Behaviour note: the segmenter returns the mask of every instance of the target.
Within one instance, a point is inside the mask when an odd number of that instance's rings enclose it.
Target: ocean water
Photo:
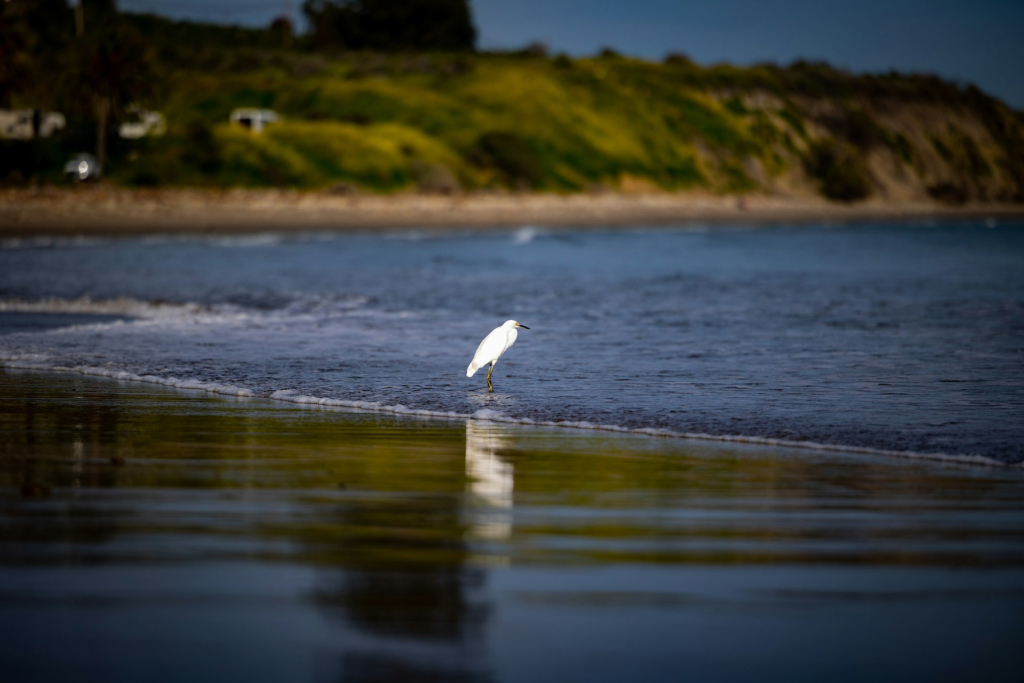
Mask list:
[[[1024,451],[1024,223],[963,222],[926,225],[895,223],[560,232],[528,227],[503,233],[443,235],[261,235],[229,237],[10,240],[0,243],[0,327],[9,322],[0,340],[0,364],[16,368],[59,368],[213,391],[396,412],[621,429],[1020,464]],[[483,372],[468,380],[464,370],[481,338],[510,317],[530,327],[494,368],[494,394],[487,392]],[[21,316],[47,313],[102,316],[26,327]]]

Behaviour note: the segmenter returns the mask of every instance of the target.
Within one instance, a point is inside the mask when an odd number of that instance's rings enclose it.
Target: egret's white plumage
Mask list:
[[[490,376],[497,359],[514,344],[518,335],[517,328],[528,329],[528,327],[521,325],[515,320],[508,320],[504,324],[490,332],[481,342],[472,360],[467,369],[467,377],[472,377],[478,369],[489,364],[488,377],[487,381],[490,389],[491,387]]]

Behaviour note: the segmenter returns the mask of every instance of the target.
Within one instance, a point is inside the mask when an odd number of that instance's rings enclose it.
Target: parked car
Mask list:
[[[126,110],[129,119],[120,124],[119,131],[119,136],[124,139],[137,139],[148,136],[162,136],[166,131],[166,120],[162,112],[148,111],[138,105],[131,105]]]
[[[70,177],[77,182],[98,180],[102,173],[102,169],[96,158],[87,153],[80,153],[72,157],[64,166],[64,174]]]
[[[246,128],[250,130],[254,133],[260,133],[267,124],[279,122],[280,118],[276,112],[268,109],[246,108],[240,108],[233,111],[230,116],[230,121]]]
[[[66,121],[64,115],[58,112],[49,112],[38,109],[4,110],[0,109],[0,138],[17,139],[29,139],[50,137],[54,132],[65,129]]]

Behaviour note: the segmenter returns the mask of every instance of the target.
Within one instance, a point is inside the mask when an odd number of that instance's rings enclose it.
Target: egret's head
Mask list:
[[[531,329],[526,326],[521,324],[514,320],[509,320],[504,323],[505,326],[513,328],[526,329]]]

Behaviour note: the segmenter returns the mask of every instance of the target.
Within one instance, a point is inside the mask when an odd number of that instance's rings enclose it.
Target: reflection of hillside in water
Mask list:
[[[468,420],[466,426],[466,474],[468,481],[468,488],[473,498],[473,505],[469,512],[470,532],[473,536],[501,541],[510,537],[512,526],[512,498],[514,485],[513,466],[501,459],[498,452],[509,444],[506,430],[498,424]]]
[[[113,489],[118,486],[121,470],[112,456],[122,456],[124,450],[110,446],[110,436],[122,428],[122,413],[116,405],[95,405],[73,400],[40,406],[35,400],[9,401],[0,410],[0,487],[16,491],[25,499],[48,499],[56,486],[68,491]],[[108,502],[105,510],[65,505],[31,506],[20,504],[13,495],[0,502],[0,545],[0,565],[22,562],[61,562],[67,559],[47,552],[47,544],[57,544],[68,552],[80,556],[89,553],[91,561],[97,561],[98,548],[110,542],[132,525],[133,512],[127,504]],[[22,390],[6,372],[0,381],[14,397]]]
[[[723,662],[741,648],[776,679],[794,678],[779,662],[805,661],[810,640],[855,662],[874,637],[873,658],[898,650],[924,661],[945,650],[973,663],[1008,651],[1019,616],[1024,546],[1019,472],[759,447],[515,426],[501,423],[412,420],[220,398],[85,378],[0,372],[0,626],[9,644],[0,650],[0,671],[10,662],[36,675],[7,675],[5,680],[98,678],[116,664],[126,673],[101,680],[139,680],[160,666],[168,679],[232,668],[241,680],[439,681],[528,680],[557,647],[588,680],[652,680],[713,655]],[[964,639],[953,631],[957,623],[970,624],[976,638]],[[780,623],[796,630],[785,643],[775,641]],[[828,669],[828,658],[807,663],[810,673]],[[995,678],[1015,665],[1005,654]]]
[[[322,588],[316,599],[326,609],[340,608],[347,624],[358,631],[360,637],[347,639],[341,661],[342,680],[348,682],[430,680],[462,681],[485,680],[486,663],[479,655],[489,610],[477,595],[482,589],[485,577],[481,570],[456,563],[420,565],[397,556],[393,560],[376,561],[373,566],[346,569],[343,573],[332,573],[333,586]],[[444,526],[451,520],[449,513],[432,506],[423,506],[417,512]],[[359,515],[359,522],[369,524],[379,521],[370,515]],[[350,548],[356,558],[359,554],[358,543]],[[428,551],[433,542],[426,541],[422,548]],[[447,544],[439,538],[437,544]]]
[[[320,520],[326,524],[336,524],[349,530],[335,541],[338,545],[329,556],[331,564],[345,571],[332,575],[332,584],[323,587],[316,597],[325,607],[341,607],[348,621],[369,634],[454,642],[473,637],[486,617],[486,612],[472,600],[471,593],[483,583],[482,571],[465,565],[466,550],[462,542],[457,500],[444,496],[405,500],[399,498],[336,508],[336,516]]]
[[[479,654],[491,608],[483,599],[485,570],[470,565],[464,513],[466,483],[462,429],[448,426],[423,433],[394,430],[384,439],[379,428],[357,419],[342,432],[336,419],[313,412],[233,410],[231,402],[76,378],[55,381],[48,376],[0,373],[0,567],[21,564],[116,564],[125,560],[160,571],[159,565],[188,557],[202,573],[202,560],[232,558],[260,566],[260,557],[288,560],[318,568],[312,586],[300,586],[302,603],[333,617],[335,667],[344,681],[487,680],[488,662]],[[197,615],[217,621],[262,604],[261,589],[238,585],[255,603],[239,600],[237,609],[216,601],[196,603]],[[124,586],[132,605],[194,599],[155,584],[156,596]],[[102,585],[83,589],[91,600],[101,599],[114,606],[127,599],[121,588]],[[179,409],[181,403],[206,410]]]

